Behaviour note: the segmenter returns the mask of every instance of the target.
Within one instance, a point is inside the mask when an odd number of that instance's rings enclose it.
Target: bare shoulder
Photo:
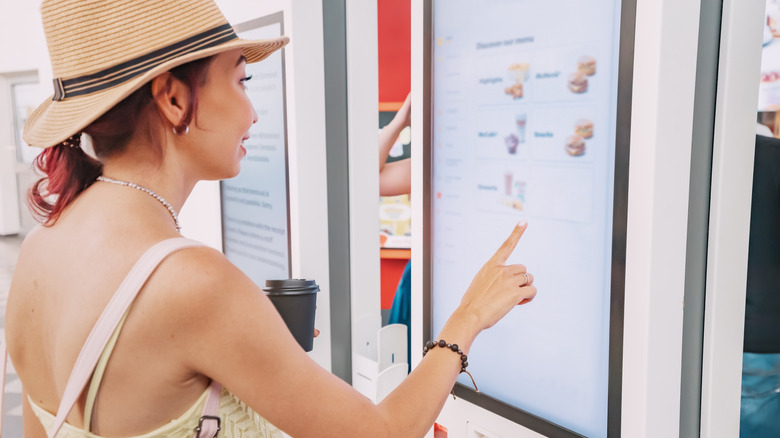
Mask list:
[[[235,268],[222,253],[213,248],[204,245],[186,248],[173,252],[161,264],[157,274],[165,279],[170,277],[180,283],[184,282],[189,283],[194,287],[199,287],[203,281],[213,281],[222,280],[235,274]]]
[[[220,252],[207,246],[199,246],[179,250],[168,256],[160,265],[151,280],[149,286],[157,289],[163,288],[168,299],[179,300],[195,303],[222,299],[226,290],[259,290],[254,284]]]
[[[230,314],[236,312],[236,308],[259,307],[263,298],[260,289],[221,253],[210,247],[200,246],[178,250],[162,261],[150,279],[136,303],[136,307],[141,307],[149,322],[155,325],[159,323],[168,326],[165,330],[185,334],[199,333],[206,328],[203,321],[211,321],[208,331],[213,331],[228,328],[231,321]]]

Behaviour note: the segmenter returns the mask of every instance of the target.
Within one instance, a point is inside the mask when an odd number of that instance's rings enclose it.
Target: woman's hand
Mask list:
[[[527,227],[527,222],[523,219],[516,226],[509,237],[498,250],[476,275],[463,297],[458,310],[475,315],[478,320],[478,328],[482,330],[492,326],[509,312],[514,306],[530,302],[535,296],[537,291],[533,284],[533,276],[527,272],[525,265],[505,265]]]

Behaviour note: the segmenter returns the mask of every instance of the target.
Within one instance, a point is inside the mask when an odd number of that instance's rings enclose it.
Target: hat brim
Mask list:
[[[28,145],[45,148],[58,144],[80,131],[97,119],[118,103],[158,75],[185,63],[235,49],[242,49],[248,63],[259,62],[286,45],[289,41],[288,36],[264,40],[252,40],[236,39],[220,45],[185,55],[161,64],[139,76],[114,87],[87,95],[56,101],[50,97],[35,109],[26,121],[23,133],[23,139]]]

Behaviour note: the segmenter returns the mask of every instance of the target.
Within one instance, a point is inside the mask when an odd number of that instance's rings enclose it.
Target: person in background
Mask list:
[[[391,149],[402,131],[407,127],[411,126],[411,94],[408,94],[405,100],[391,122],[380,131],[379,140],[379,146],[380,196],[395,196],[411,193],[411,159],[409,158],[390,163],[386,163]],[[409,370],[411,370],[411,260],[409,260],[404,269],[396,290],[388,319],[388,324],[404,324],[407,328],[407,356],[409,364]]]
[[[780,437],[780,139],[774,138],[771,131],[760,123],[756,137],[748,260],[741,404],[740,437]]]
[[[25,437],[92,438],[103,436],[184,437],[281,437],[280,429],[295,437],[421,437],[431,428],[460,372],[468,367],[467,355],[476,336],[537,294],[525,266],[505,264],[528,225],[522,221],[466,288],[463,298],[422,361],[400,386],[377,405],[313,361],[295,340],[272,304],[257,286],[218,251],[179,236],[178,213],[197,181],[230,178],[238,175],[250,127],[259,120],[245,89],[247,63],[260,61],[288,43],[287,37],[256,41],[240,40],[212,0],[121,0],[106,2],[78,0],[43,0],[41,10],[54,76],[54,93],[29,116],[23,135],[29,145],[45,148],[35,163],[43,178],[32,186],[29,202],[43,224],[30,232],[21,246],[7,302],[5,334],[10,356],[21,381]],[[90,158],[79,145],[82,135],[89,135],[97,159]]]

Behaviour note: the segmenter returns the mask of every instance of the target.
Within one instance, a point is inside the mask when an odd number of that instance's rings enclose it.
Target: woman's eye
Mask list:
[[[246,82],[252,79],[253,75],[249,75],[245,77],[239,80],[241,81],[239,82],[243,83],[245,88],[246,88]]]

